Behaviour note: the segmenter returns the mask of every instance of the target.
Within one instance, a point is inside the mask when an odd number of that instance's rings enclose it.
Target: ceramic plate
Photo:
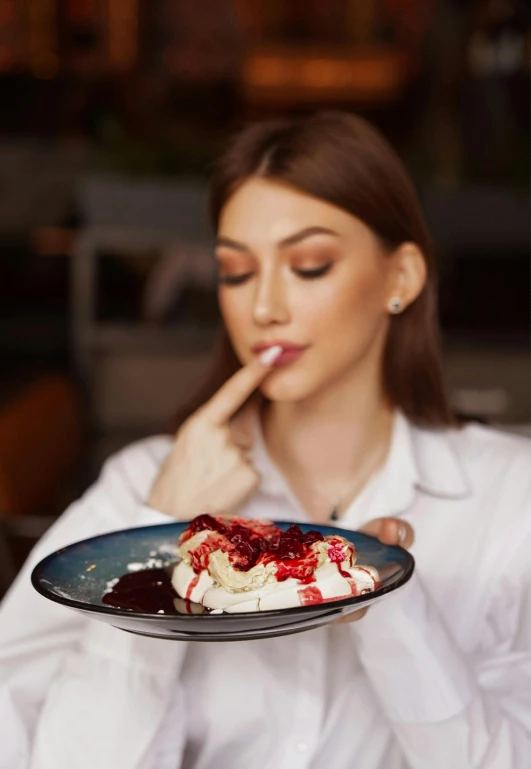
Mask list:
[[[177,522],[117,531],[77,542],[47,556],[33,570],[31,580],[36,590],[46,598],[123,630],[157,638],[192,641],[230,641],[255,639],[302,632],[331,622],[348,613],[366,606],[395,592],[406,584],[414,571],[414,558],[402,547],[384,545],[377,540],[361,533],[336,527],[297,523],[303,531],[318,530],[324,535],[339,534],[354,544],[358,551],[357,565],[371,565],[377,568],[381,577],[381,588],[368,594],[343,598],[322,604],[271,611],[230,614],[210,614],[199,605],[176,599],[172,614],[113,608],[102,601],[113,581],[124,575],[155,568],[169,570],[177,560],[175,552],[177,538],[190,522]],[[284,521],[274,523],[285,531],[292,523]]]

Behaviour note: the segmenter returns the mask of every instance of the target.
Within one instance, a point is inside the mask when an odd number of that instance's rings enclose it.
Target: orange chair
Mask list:
[[[30,384],[0,409],[0,594],[10,583],[17,572],[9,544],[9,536],[14,535],[38,539],[55,518],[66,500],[67,485],[72,473],[79,461],[83,442],[84,429],[81,404],[76,388],[66,376],[45,376]]]

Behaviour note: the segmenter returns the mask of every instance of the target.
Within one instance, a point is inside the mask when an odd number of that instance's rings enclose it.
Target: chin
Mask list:
[[[295,377],[291,382],[288,378],[276,378],[272,375],[262,383],[259,388],[260,393],[271,401],[284,402],[295,402],[303,400],[310,395],[313,389],[308,387],[308,383],[304,383]]]

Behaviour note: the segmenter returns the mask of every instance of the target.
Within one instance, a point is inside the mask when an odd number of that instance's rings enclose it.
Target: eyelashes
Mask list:
[[[332,266],[332,262],[331,262],[321,267],[309,270],[293,269],[294,273],[303,280],[312,280],[320,278],[329,272]],[[218,276],[218,283],[222,285],[232,286],[241,284],[248,280],[252,275],[254,273],[244,273],[246,274],[231,276],[230,275],[224,276],[222,275]]]

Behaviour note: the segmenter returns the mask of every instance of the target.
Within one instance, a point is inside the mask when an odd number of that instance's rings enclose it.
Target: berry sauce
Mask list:
[[[350,580],[350,574],[341,568],[341,564],[345,561],[345,555],[343,543],[339,540],[329,539],[328,559],[332,562],[335,563],[339,572],[345,579]]]
[[[155,569],[148,569],[123,575],[110,591],[103,596],[102,600],[104,604],[112,607],[148,613],[179,614],[174,605],[174,601],[178,596],[171,584],[170,574],[167,569],[159,568]]]
[[[235,518],[225,519],[204,514],[194,519],[180,538],[180,544],[184,543],[200,531],[212,531],[201,544],[189,551],[192,567],[197,574],[208,567],[208,559],[211,552],[218,549],[228,553],[232,567],[241,571],[248,571],[259,563],[266,564],[274,561],[277,565],[276,579],[280,582],[292,577],[304,583],[312,581],[314,572],[318,562],[316,556],[310,548],[315,541],[324,541],[324,535],[314,530],[304,533],[299,526],[293,524],[285,531],[268,522]]]

